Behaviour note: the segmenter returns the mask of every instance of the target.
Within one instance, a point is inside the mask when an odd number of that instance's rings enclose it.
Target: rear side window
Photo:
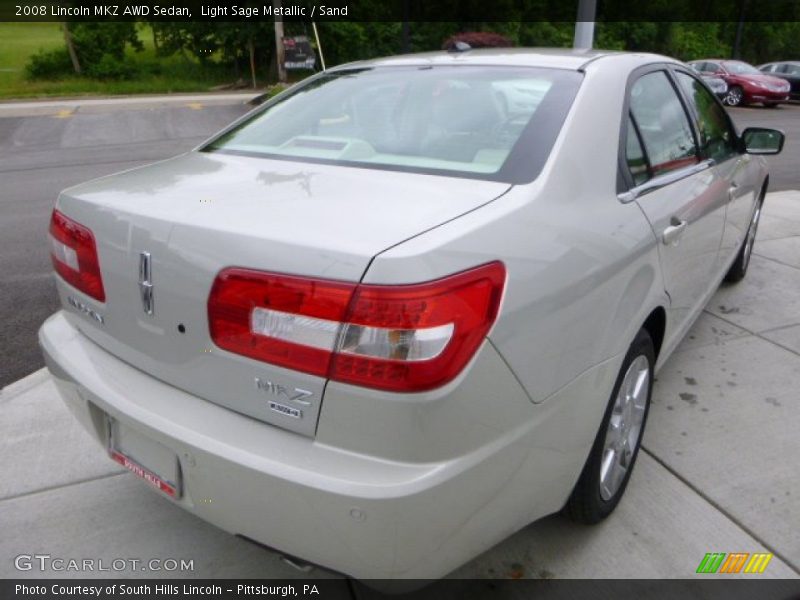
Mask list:
[[[711,158],[720,163],[737,154],[735,143],[735,133],[724,110],[702,83],[687,73],[677,72],[676,76],[689,101],[693,106],[697,116],[697,128],[700,134],[703,157]]]
[[[576,71],[534,68],[479,67],[466,65],[454,67],[384,67],[353,69],[326,73],[298,86],[292,92],[266,105],[264,109],[206,146],[203,151],[234,153],[277,159],[462,176],[518,183],[533,181],[548,156],[583,77]]]
[[[649,162],[652,176],[658,176],[699,162],[698,151],[689,119],[676,91],[664,71],[656,71],[642,76],[632,86],[630,94],[630,111],[639,133]]]
[[[633,121],[629,116],[628,120],[626,146],[626,159],[627,165],[635,186],[646,182],[649,178],[649,170],[647,160],[637,131]]]

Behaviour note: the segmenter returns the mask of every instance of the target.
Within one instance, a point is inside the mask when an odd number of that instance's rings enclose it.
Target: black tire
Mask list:
[[[613,512],[624,493],[634,467],[647,421],[654,378],[655,353],[652,339],[646,329],[641,329],[631,345],[622,364],[597,435],[584,468],[563,511],[567,517],[576,522],[586,524],[595,524],[603,520]],[[646,400],[641,428],[624,477],[616,490],[611,497],[604,499],[601,490],[601,471],[606,437],[618,393],[628,370],[637,358],[643,356],[647,359],[649,371]]]
[[[751,218],[750,226],[734,261],[724,278],[725,282],[734,283],[741,281],[745,276],[748,269],[757,231],[759,221],[766,191],[766,186],[764,186],[753,214]]]
[[[732,107],[744,105],[744,93],[743,89],[739,86],[731,86],[725,98],[725,104]]]

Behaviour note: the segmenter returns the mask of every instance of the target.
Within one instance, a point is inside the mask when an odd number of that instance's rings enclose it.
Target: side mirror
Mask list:
[[[785,135],[782,131],[774,129],[758,127],[749,127],[744,130],[741,137],[745,152],[756,155],[772,155],[780,153],[783,147],[785,139]]]

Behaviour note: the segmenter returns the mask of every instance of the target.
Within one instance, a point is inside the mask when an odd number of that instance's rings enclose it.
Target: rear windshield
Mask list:
[[[533,181],[547,158],[580,84],[580,73],[553,69],[460,66],[456,67],[391,67],[343,70],[318,75],[271,102],[261,110],[208,144],[202,151],[241,154],[287,160],[460,176],[519,183]]]

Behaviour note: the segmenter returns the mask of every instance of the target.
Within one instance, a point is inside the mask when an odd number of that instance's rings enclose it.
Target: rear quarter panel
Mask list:
[[[500,539],[487,523],[503,527],[503,536],[563,506],[585,462],[627,348],[652,309],[667,305],[652,228],[636,204],[621,204],[616,197],[617,148],[627,67],[623,60],[620,68],[589,72],[542,175],[529,185],[515,187],[495,201],[384,251],[373,260],[362,281],[380,284],[408,283],[434,279],[500,258],[507,268],[507,282],[499,317],[481,351],[454,382],[430,393],[401,395],[360,389],[335,382],[327,383],[316,442],[411,463],[454,460],[481,461],[483,456],[504,456],[503,477],[480,479],[471,495],[492,514],[474,513],[459,532],[473,526],[485,531],[489,544]],[[398,557],[399,565],[412,557]]]

